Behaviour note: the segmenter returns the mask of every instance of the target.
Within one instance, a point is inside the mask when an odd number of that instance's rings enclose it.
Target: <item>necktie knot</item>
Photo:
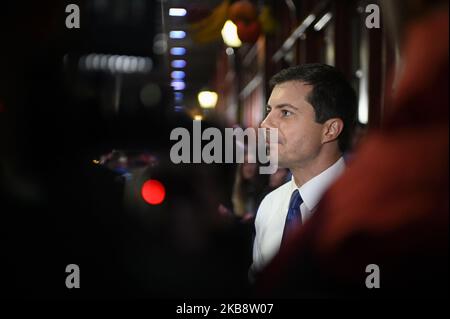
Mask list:
[[[290,201],[289,210],[294,209],[299,209],[299,207],[303,201],[300,194],[298,190],[296,190],[292,193]]]

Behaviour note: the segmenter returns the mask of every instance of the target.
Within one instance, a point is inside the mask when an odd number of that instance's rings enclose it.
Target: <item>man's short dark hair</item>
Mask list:
[[[312,64],[305,64],[288,68],[281,71],[272,77],[270,84],[271,88],[279,84],[291,81],[299,81],[313,86],[312,92],[308,95],[307,100],[313,107],[315,111],[315,119],[317,123],[322,123],[331,118],[339,118],[344,122],[344,127],[338,139],[339,148],[343,153],[351,148],[351,137],[356,124],[357,102],[356,93],[343,74],[333,67],[325,64],[314,63]]]

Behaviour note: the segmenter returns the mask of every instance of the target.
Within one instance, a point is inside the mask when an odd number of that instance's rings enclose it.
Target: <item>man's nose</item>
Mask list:
[[[261,123],[260,126],[262,128],[268,129],[269,128],[275,128],[272,118],[271,113],[269,113]]]

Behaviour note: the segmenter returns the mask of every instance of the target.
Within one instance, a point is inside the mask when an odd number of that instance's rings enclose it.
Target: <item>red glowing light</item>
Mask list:
[[[143,199],[148,203],[152,205],[157,205],[163,202],[163,201],[165,197],[165,189],[162,183],[156,180],[152,179],[150,179],[143,184],[141,192]]]

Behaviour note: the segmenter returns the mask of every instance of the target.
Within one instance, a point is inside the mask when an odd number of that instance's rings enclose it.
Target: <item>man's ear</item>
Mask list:
[[[322,139],[322,143],[327,143],[332,141],[337,140],[342,131],[344,127],[344,125],[343,121],[339,118],[331,118],[324,123],[323,130]]]

